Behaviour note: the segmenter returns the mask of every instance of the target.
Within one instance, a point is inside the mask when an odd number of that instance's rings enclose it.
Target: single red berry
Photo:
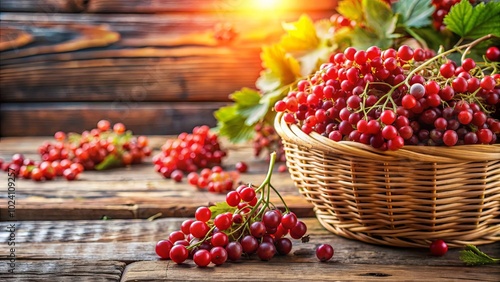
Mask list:
[[[235,166],[236,170],[237,170],[241,173],[244,173],[248,171],[248,167],[247,163],[246,163],[242,161],[238,162],[237,162]]]
[[[492,46],[487,49],[486,54],[487,59],[491,61],[500,61],[500,50],[498,47]]]
[[[333,257],[334,253],[334,250],[332,246],[328,244],[321,244],[316,250],[316,256],[321,262],[325,262],[329,260]]]
[[[226,249],[220,246],[215,246],[217,247],[214,247],[210,250],[211,260],[215,265],[220,265],[227,261],[228,255]]]
[[[209,251],[204,249],[199,249],[201,250],[196,251],[193,256],[193,260],[196,265],[200,267],[205,267],[209,265],[211,261],[211,256]]]
[[[184,245],[174,245],[170,250],[169,255],[171,260],[178,264],[180,264],[184,262],[188,257],[189,256],[189,252]]]
[[[169,255],[171,249],[173,245],[169,240],[161,240],[157,242],[155,249],[156,254],[161,258],[164,259],[168,259],[170,258]]]
[[[439,239],[434,241],[433,241],[430,246],[430,251],[432,255],[437,256],[441,256],[445,255],[448,250],[448,246],[447,245],[443,240]]]

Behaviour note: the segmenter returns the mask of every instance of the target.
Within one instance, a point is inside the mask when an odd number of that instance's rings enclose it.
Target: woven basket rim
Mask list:
[[[376,159],[382,161],[389,161],[404,158],[417,161],[446,163],[465,162],[492,161],[500,159],[500,144],[484,144],[462,145],[450,147],[444,146],[429,146],[407,145],[396,151],[382,151],[365,144],[359,142],[349,141],[334,141],[315,132],[311,132],[309,135],[304,132],[295,124],[289,125],[283,119],[283,113],[281,112],[276,115],[275,122],[275,129],[282,139],[308,149],[314,149],[326,152],[347,155],[354,157],[362,157]]]

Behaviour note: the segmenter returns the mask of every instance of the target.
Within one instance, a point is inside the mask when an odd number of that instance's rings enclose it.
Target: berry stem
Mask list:
[[[496,37],[492,34],[488,34],[488,35],[482,37],[471,42],[467,44],[461,45],[440,53],[425,62],[410,72],[407,76],[405,80],[394,86],[394,89],[399,87],[405,84],[409,87],[409,82],[414,75],[429,65],[433,63],[438,59],[463,49],[465,48],[465,51],[463,56],[473,47],[478,44],[486,40]],[[464,58],[465,57],[462,57],[462,62]]]

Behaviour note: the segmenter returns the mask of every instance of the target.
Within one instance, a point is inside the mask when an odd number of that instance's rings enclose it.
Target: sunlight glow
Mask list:
[[[255,0],[250,2],[253,2],[254,9],[261,10],[273,10],[279,8],[280,5],[282,1],[280,0]]]

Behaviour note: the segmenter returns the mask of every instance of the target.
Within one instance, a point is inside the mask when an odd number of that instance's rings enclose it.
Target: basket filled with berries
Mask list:
[[[396,49],[390,48],[383,50],[375,46],[363,50],[350,47],[331,56],[330,62],[323,64],[316,73],[298,82],[295,88],[273,106],[277,113],[274,126],[283,140],[289,172],[299,190],[314,206],[317,217],[323,226],[335,234],[371,243],[396,246],[427,247],[433,240],[444,239],[449,246],[478,245],[500,241],[500,123],[498,119],[500,87],[499,64],[485,56],[483,61],[467,58],[468,51],[487,37],[436,54],[404,45]],[[448,57],[457,53],[461,55],[459,65]]]

